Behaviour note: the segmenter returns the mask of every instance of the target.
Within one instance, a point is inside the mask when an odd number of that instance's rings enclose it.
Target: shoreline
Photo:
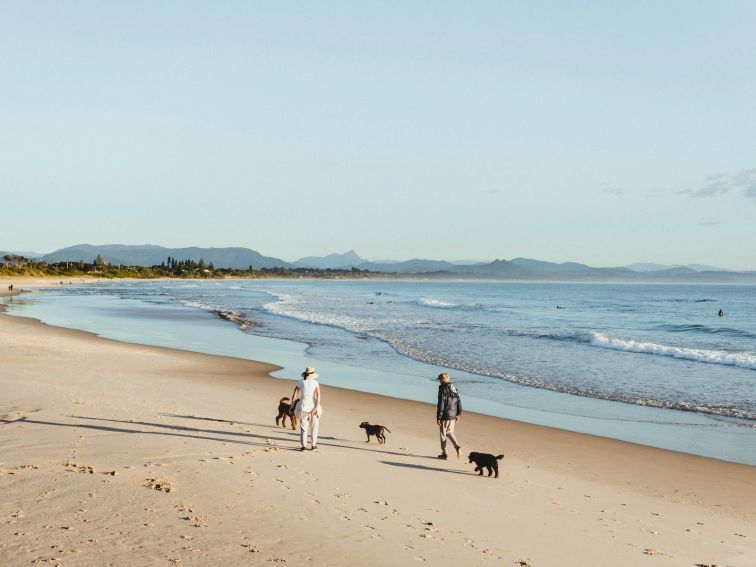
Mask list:
[[[118,304],[80,299],[77,291],[69,300],[65,289],[58,292],[54,286],[48,288],[52,299],[12,309],[11,313],[39,318],[52,324],[88,330],[116,340],[184,349],[211,354],[270,361],[284,367],[275,377],[293,378],[303,358],[309,358],[309,365],[322,366],[333,383],[346,388],[426,402],[429,378],[441,370],[413,358],[401,356],[391,368],[373,367],[371,361],[363,357],[353,364],[328,357],[310,356],[305,343],[316,338],[317,328],[303,329],[298,342],[286,341],[286,335],[239,331],[235,325],[219,325],[203,318],[203,311],[209,310],[218,315],[214,307],[197,310],[193,314],[168,308],[160,321],[152,322],[141,304],[126,303],[133,311],[123,310],[130,321],[120,322]],[[654,447],[738,463],[756,465],[756,441],[752,424],[719,420],[703,412],[657,407],[653,404],[625,403],[602,396],[581,396],[556,389],[526,386],[504,380],[490,401],[483,387],[473,385],[466,391],[467,409],[490,415]],[[462,371],[455,378],[475,384],[476,376]],[[81,320],[80,313],[92,314]],[[80,311],[79,304],[90,311]]]
[[[660,466],[690,460],[686,465],[697,469],[722,466],[731,467],[735,478],[741,473],[751,475],[756,481],[756,466],[640,444],[598,435],[573,431],[501,417],[465,411],[465,424],[472,420],[476,425],[491,420],[516,433],[515,437],[545,436],[555,438],[549,442],[553,462],[546,458],[538,459],[539,463],[557,469],[566,463],[562,458],[561,450],[574,444],[579,444],[592,449],[591,459],[609,452],[614,453],[626,450],[640,453],[638,459],[664,459],[669,461]],[[127,342],[100,336],[92,332],[51,325],[34,318],[8,315],[5,311],[5,306],[0,305],[0,318],[10,319],[13,323],[27,321],[33,326],[44,326],[54,331],[97,341],[103,341],[139,351],[146,349],[191,357],[210,358],[250,365],[265,369],[264,376],[255,376],[254,380],[263,380],[273,385],[288,381],[292,386],[283,386],[284,390],[293,388],[294,381],[284,378],[273,377],[272,373],[283,369],[274,363],[237,357],[202,353],[184,349]],[[336,393],[337,398],[357,396],[372,400],[382,400],[391,404],[406,405],[406,409],[420,410],[433,418],[435,404],[329,385],[321,381],[322,386]],[[242,388],[246,385],[233,376],[227,383],[233,387]],[[619,476],[612,475],[618,484],[625,484],[620,471],[612,470],[612,474],[620,472]],[[527,447],[519,445],[517,454],[529,454]],[[570,463],[576,470],[580,470],[584,463]],[[435,397],[435,391],[431,389],[429,398]],[[594,471],[589,476],[594,479],[598,471]],[[540,447],[532,449],[534,454],[539,452]],[[752,493],[756,496],[756,485]],[[756,509],[752,516],[756,520]],[[705,470],[699,474],[708,475]],[[675,480],[674,485],[681,484]]]
[[[184,349],[123,341],[98,335],[92,332],[49,324],[32,317],[8,315],[4,306],[0,304],[0,317],[7,317],[14,321],[25,320],[60,332],[78,334],[91,339],[139,349],[153,349],[192,356],[209,357],[263,366],[269,369],[263,378],[278,382],[294,382],[290,379],[275,377],[271,374],[283,368],[271,362],[231,356],[211,354]],[[745,463],[738,463],[716,458],[656,447],[594,434],[578,432],[551,426],[536,424],[503,417],[479,413],[467,410],[465,416],[473,416],[477,419],[501,421],[511,427],[531,428],[568,436],[579,436],[599,442],[616,443],[652,452],[649,456],[658,453],[669,453],[686,457],[752,469],[756,474],[756,466]],[[322,384],[330,389],[350,395],[373,397],[390,401],[394,403],[406,403],[412,406],[421,406],[431,416],[434,412],[434,403],[424,402],[337,386]],[[429,399],[436,395],[431,388]],[[235,382],[235,386],[241,386]]]
[[[121,342],[31,319],[0,314],[0,340],[11,354],[6,363],[10,375],[0,379],[6,401],[0,435],[0,484],[13,481],[12,498],[0,506],[0,517],[12,518],[15,508],[28,509],[42,486],[59,490],[73,478],[75,486],[65,489],[57,514],[72,522],[83,496],[82,476],[105,489],[118,484],[126,502],[172,496],[145,489],[133,473],[170,476],[177,492],[164,516],[160,538],[183,541],[169,514],[187,498],[206,505],[207,524],[228,530],[228,517],[244,521],[280,544],[265,546],[270,559],[315,557],[335,565],[399,564],[422,557],[439,565],[488,563],[494,556],[511,562],[527,556],[534,565],[600,565],[610,555],[615,565],[635,565],[649,555],[664,554],[668,564],[691,565],[690,560],[743,566],[752,552],[756,558],[756,513],[749,504],[756,499],[755,467],[477,414],[465,413],[457,431],[466,450],[504,452],[501,480],[479,479],[466,462],[438,461],[433,405],[328,386],[324,375],[324,413],[319,454],[298,454],[296,433],[273,426],[277,398],[289,394],[293,383],[268,375],[278,367],[259,362]],[[49,530],[18,518],[0,527],[0,556],[10,564],[25,555],[20,540],[36,534],[35,554],[51,541]],[[212,564],[220,556],[251,550],[210,528],[216,539],[205,544],[214,550],[205,560],[178,546],[173,554],[193,564]],[[312,551],[315,541],[296,542],[303,528],[318,519],[320,535],[346,555]],[[357,424],[364,419],[389,425],[389,445],[366,444]],[[223,514],[209,512],[221,486],[248,505],[246,513],[228,501]],[[361,514],[372,514],[376,502],[388,501],[396,512],[382,513],[369,522],[382,526],[378,533],[352,521]],[[119,477],[75,475],[61,463],[92,464],[96,471],[111,467]],[[385,563],[348,557],[350,546],[357,543],[385,554]],[[118,512],[132,534],[144,530],[138,511]],[[249,463],[241,480],[229,477],[230,463]],[[255,457],[243,453],[228,457],[238,443],[253,446]],[[428,523],[409,539],[404,535],[420,516]],[[169,564],[170,558],[158,558],[144,551],[147,564]],[[250,476],[256,479],[253,501],[243,488]],[[41,354],[33,364],[13,352]],[[289,487],[286,506],[280,506],[282,483]],[[66,448],[74,457],[45,457]],[[217,464],[209,482],[199,472]],[[687,530],[705,532],[694,545]],[[38,386],[30,390],[18,382],[19,377]],[[572,563],[563,553],[580,549]],[[82,537],[98,527],[81,525]],[[291,505],[305,516],[292,519]],[[333,505],[324,513],[319,505],[327,500]],[[111,365],[116,356],[127,372]],[[262,515],[256,519],[244,515],[250,510]],[[518,534],[518,544],[502,533]],[[63,353],[58,361],[49,351]],[[95,369],[105,363],[105,375]]]
[[[670,452],[728,463],[739,464],[747,466],[756,467],[756,463],[740,460],[730,460],[726,457],[720,457],[715,454],[708,454],[688,451],[670,446],[658,445],[631,438],[625,438],[614,436],[610,433],[602,435],[600,431],[587,429],[573,428],[566,424],[560,424],[553,419],[541,420],[531,420],[533,416],[518,416],[514,417],[498,415],[494,413],[488,413],[484,407],[483,412],[478,414],[482,417],[490,417],[508,422],[519,423],[525,425],[531,425],[559,431],[625,443],[635,446]],[[112,341],[122,344],[139,345],[150,348],[163,348],[197,354],[206,354],[210,356],[228,357],[241,360],[260,361],[261,356],[253,359],[245,355],[240,355],[234,352],[230,353],[214,352],[210,350],[193,350],[189,348],[175,347],[169,344],[158,344],[146,342],[139,342],[139,339],[123,338],[114,337],[112,333],[108,336],[101,336],[95,331],[89,332],[65,326],[58,321],[58,326],[54,323],[43,323],[31,315],[13,315],[14,318],[20,318],[33,319],[45,325],[60,329],[86,333],[96,338]],[[415,391],[415,397],[403,397],[393,396],[380,389],[372,391],[360,389],[351,385],[343,385],[339,387],[355,393],[373,394],[388,397],[392,399],[406,401],[419,400]],[[683,415],[707,415],[707,414],[675,408],[666,408],[651,406],[638,406],[666,411],[679,412]],[[553,392],[565,395],[583,397],[575,394],[561,392],[547,388],[543,389],[525,384],[513,383],[519,387],[536,388],[545,392]],[[54,291],[57,285],[49,286],[47,282],[36,279],[32,283],[33,288],[50,288]],[[550,414],[550,410],[514,405],[512,408],[535,412],[542,412]],[[273,362],[261,362],[277,367],[273,372],[284,370],[280,365],[291,366],[290,361],[279,360],[278,365]],[[10,294],[0,291],[0,297],[10,295],[17,295],[23,293],[32,293],[35,289],[21,289]],[[589,396],[584,399],[612,402],[623,404],[624,402]],[[592,419],[591,415],[581,416],[575,413],[578,418]],[[611,418],[596,417],[598,421]],[[275,380],[283,379],[279,376],[273,376]],[[562,414],[558,411],[552,415],[558,416]],[[96,282],[101,280],[92,280],[86,283]],[[630,405],[635,408],[635,403]],[[4,307],[0,305],[0,311]],[[640,424],[646,423],[640,420]],[[573,415],[568,413],[564,416]],[[279,339],[269,339],[274,341]]]

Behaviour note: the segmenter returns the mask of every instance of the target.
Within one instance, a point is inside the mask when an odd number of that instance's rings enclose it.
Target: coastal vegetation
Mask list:
[[[307,265],[264,256],[253,250],[238,248],[211,249],[201,248],[168,249],[156,246],[132,246],[122,245],[100,246],[82,245],[35,258],[28,258],[18,254],[0,252],[0,276],[24,276],[73,278],[77,277],[130,278],[148,279],[164,277],[194,279],[232,278],[397,279],[479,279],[509,281],[694,283],[721,283],[756,284],[756,271],[736,272],[701,266],[701,271],[687,266],[664,267],[650,271],[636,271],[627,267],[595,267],[573,262],[556,263],[523,258],[508,260],[499,259],[486,263],[458,264],[442,261],[416,259],[399,262],[362,262],[358,265],[326,266],[326,260],[336,262],[347,261],[349,255],[354,260],[362,260],[354,254],[335,255],[339,257],[310,258]],[[169,253],[157,257],[155,249]]]
[[[97,277],[110,279],[125,278],[153,279],[160,278],[210,279],[217,278],[320,278],[326,279],[381,277],[388,275],[356,268],[346,269],[324,269],[280,267],[255,269],[251,265],[248,269],[228,268],[216,268],[212,262],[207,263],[201,258],[197,261],[189,259],[179,259],[170,256],[159,265],[147,266],[113,265],[100,255],[89,262],[82,260],[75,262],[68,261],[51,263],[43,260],[28,259],[22,256],[9,254],[2,257],[0,264],[0,276],[11,277],[59,277],[64,278]]]

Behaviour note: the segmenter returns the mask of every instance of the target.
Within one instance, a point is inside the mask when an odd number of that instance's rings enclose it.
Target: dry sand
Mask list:
[[[320,377],[325,409],[318,452],[299,452],[296,432],[274,426],[278,398],[290,394],[294,383],[266,376],[274,367],[261,363],[120,343],[0,314],[0,565],[270,565],[402,566],[426,563],[431,565],[632,566],[756,566],[756,468],[468,413],[457,426],[464,449],[505,454],[499,479],[479,477],[465,461],[435,459],[439,451],[433,406],[328,387],[328,376]],[[358,423],[364,420],[389,426],[388,444],[367,443]],[[435,385],[429,378],[427,399],[434,401]]]
[[[76,284],[109,281],[105,278],[101,278],[88,276],[74,278],[57,276],[31,277],[10,277],[4,276],[0,278],[0,297],[4,297],[12,295],[17,295],[22,292],[42,288],[47,288],[72,285]],[[10,284],[14,284],[14,291],[10,293],[8,288]]]

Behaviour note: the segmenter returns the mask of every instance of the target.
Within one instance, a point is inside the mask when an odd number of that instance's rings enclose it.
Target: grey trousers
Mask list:
[[[454,431],[456,420],[442,420],[439,428],[440,432],[440,441],[442,454],[446,454],[447,438],[451,441],[455,449],[459,449],[461,446],[458,442],[454,434]]]

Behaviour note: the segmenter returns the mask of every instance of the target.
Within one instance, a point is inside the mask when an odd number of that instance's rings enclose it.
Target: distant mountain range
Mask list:
[[[82,244],[61,249],[41,257],[41,259],[49,263],[84,260],[91,263],[99,254],[112,265],[131,265],[146,266],[159,265],[167,260],[169,256],[177,260],[193,260],[197,261],[202,257],[207,264],[212,262],[216,267],[244,269],[251,267],[255,269],[279,267],[291,267],[291,264],[278,258],[264,256],[253,250],[241,247],[211,248],[188,247],[184,248],[169,248],[152,245],[126,245],[116,244],[95,246],[86,244]]]
[[[372,262],[362,258],[353,250],[340,254],[304,257],[294,262],[263,255],[256,251],[243,247],[209,248],[192,247],[182,248],[170,248],[152,245],[94,245],[82,244],[61,249],[39,258],[50,263],[81,260],[91,263],[99,254],[111,264],[150,266],[167,262],[168,256],[178,260],[203,260],[219,268],[255,269],[268,268],[359,269],[364,271],[419,275],[430,278],[482,278],[516,280],[587,281],[691,282],[728,283],[741,282],[756,283],[756,271],[737,272],[700,264],[680,265],[667,265],[647,263],[638,263],[623,267],[598,268],[575,262],[556,263],[526,258],[508,260],[498,259],[491,262],[452,262],[440,260],[414,259],[403,261]]]
[[[36,252],[28,251],[0,251],[0,258],[6,255],[13,255],[22,256],[26,258],[39,258],[44,255]]]
[[[626,266],[628,269],[639,272],[650,272],[666,270],[677,268],[687,268],[698,272],[705,271],[732,271],[728,269],[722,268],[699,264],[675,265],[665,265],[653,263],[636,263]]]

